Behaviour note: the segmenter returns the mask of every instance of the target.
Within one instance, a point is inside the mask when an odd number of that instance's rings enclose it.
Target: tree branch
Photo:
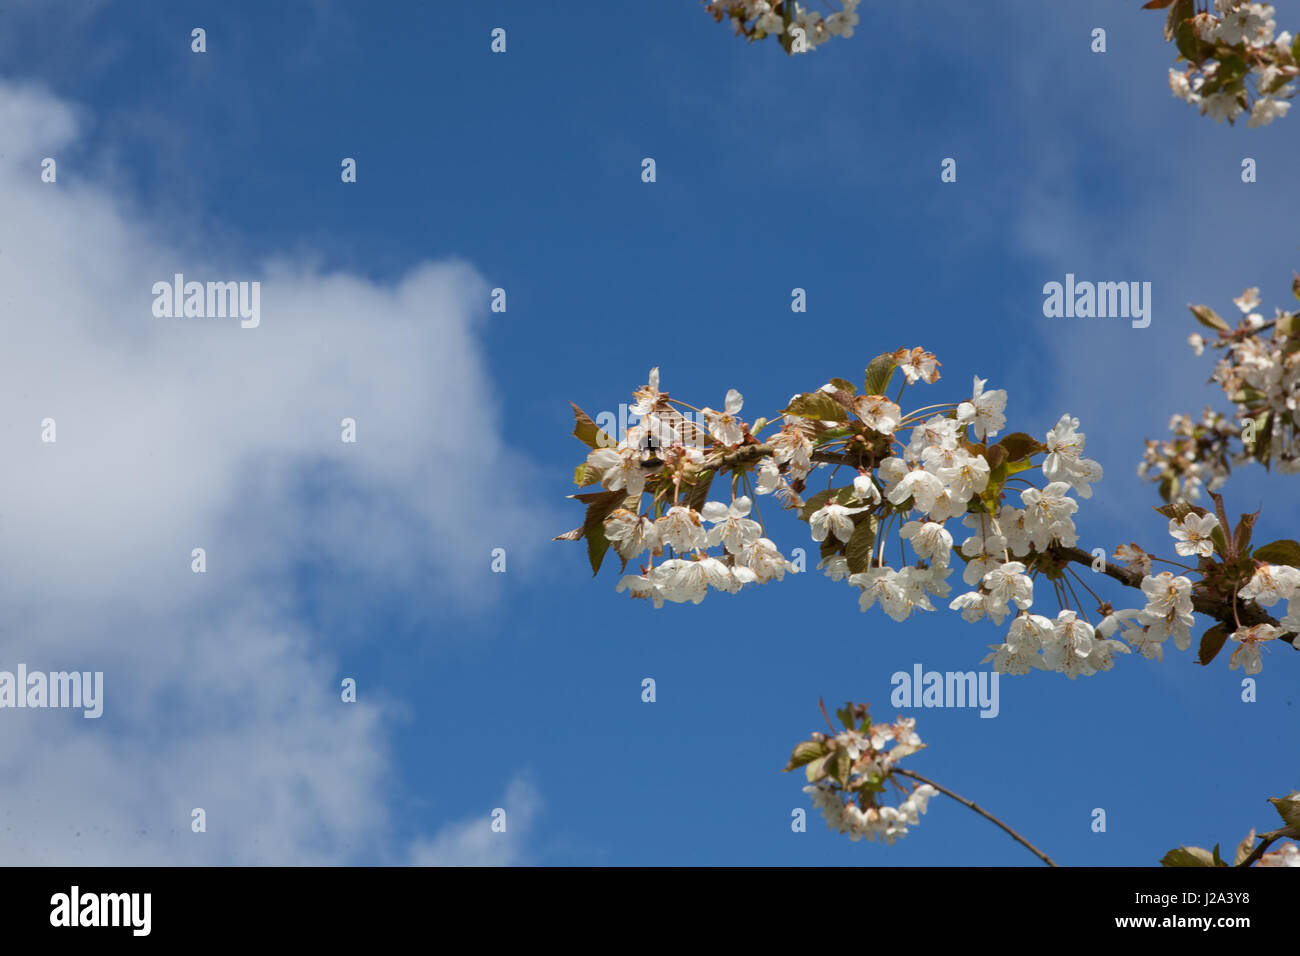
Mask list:
[[[770,444],[758,443],[756,444],[742,445],[734,449],[723,449],[715,452],[706,458],[703,464],[704,468],[723,468],[749,463],[773,454],[775,450]],[[847,454],[826,450],[814,450],[810,457],[813,462],[857,466],[856,460]]]
[[[1253,602],[1239,603],[1234,614],[1232,598],[1192,593],[1193,610],[1236,630],[1237,622],[1246,627],[1258,624],[1280,625],[1279,621]],[[753,462],[772,454],[774,450],[770,444],[756,443],[718,451],[706,459],[703,467],[720,469]],[[1140,590],[1143,574],[1107,561],[1103,574],[1127,586]],[[1058,546],[1051,547],[1050,553],[1067,561],[1090,567],[1094,559],[1092,554],[1076,547]],[[858,467],[859,463],[853,456],[828,450],[814,450],[810,459],[815,462]],[[1300,635],[1291,635],[1282,640],[1300,649]]]
[[[1059,866],[1044,853],[1030,843],[1007,825],[971,801],[911,770],[895,767],[893,772],[919,781],[932,787],[978,813],[997,825],[1051,867]]]
[[[1215,597],[1210,595],[1192,593],[1192,604],[1194,610],[1236,630],[1236,622],[1238,618],[1243,626],[1266,624],[1280,626],[1279,621],[1253,602],[1239,603],[1235,615],[1231,597]],[[1107,562],[1103,574],[1129,587],[1140,588],[1143,575],[1136,571]],[[1094,558],[1092,554],[1075,547],[1054,546],[1050,549],[1051,553],[1071,562],[1091,567]],[[1292,635],[1287,642],[1294,644],[1298,636]]]
[[[1300,828],[1287,826],[1271,832],[1259,835],[1260,842],[1246,859],[1235,866],[1242,867],[1250,867],[1261,858],[1271,844],[1280,838],[1287,837],[1294,839],[1300,838]]]

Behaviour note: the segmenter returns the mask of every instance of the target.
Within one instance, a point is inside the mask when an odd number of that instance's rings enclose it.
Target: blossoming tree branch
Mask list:
[[[1085,456],[1085,434],[1067,411],[1042,438],[1007,429],[1007,393],[976,376],[969,393],[918,397],[918,390],[938,385],[941,362],[923,347],[903,347],[870,360],[860,383],[839,377],[792,397],[784,409],[750,422],[739,390],[727,390],[719,409],[671,397],[655,368],[634,395],[636,423],[614,436],[574,404],[576,437],[589,449],[573,474],[584,522],[556,540],[584,541],[594,575],[613,551],[622,568],[617,590],[653,604],[700,603],[712,592],[730,595],[804,571],[803,550],[787,553],[774,542],[758,503],[765,498],[805,523],[819,553],[818,571],[856,593],[860,609],[903,621],[944,601],[967,622],[989,621],[1008,630],[982,661],[1003,674],[1058,673],[1072,679],[1111,670],[1122,654],[1162,661],[1167,646],[1188,653],[1196,637],[1196,663],[1209,666],[1232,641],[1227,667],[1257,675],[1271,646],[1300,646],[1300,543],[1290,538],[1254,544],[1259,511],[1231,520],[1221,494],[1232,465],[1255,461],[1284,472],[1300,471],[1300,311],[1260,315],[1257,288],[1234,300],[1244,317],[1233,327],[1208,306],[1192,306],[1193,316],[1216,336],[1191,335],[1191,348],[1223,350],[1212,377],[1234,405],[1234,412],[1173,416],[1170,441],[1149,441],[1138,473],[1159,485],[1170,541],[1162,548],[1126,542],[1113,551],[1080,549],[1075,516],[1104,474],[1100,464]],[[900,763],[925,747],[911,718],[873,722],[866,704],[848,703],[820,730],[795,746],[785,770],[803,770],[811,799],[831,828],[856,840],[896,842],[941,793],[989,819],[1049,866],[1053,859],[985,809]],[[1168,76],[1173,93],[1220,122],[1249,113],[1248,126],[1262,126],[1287,113],[1300,65],[1300,41],[1276,32],[1272,5],[1214,0],[1214,10],[1189,0],[1150,0],[1146,9],[1167,9],[1165,35],[1188,66]],[[788,53],[805,53],[834,36],[853,36],[859,0],[846,0],[826,18],[791,0],[714,0],[705,7],[752,42],[775,36]],[[1160,861],[1167,866],[1300,866],[1300,813],[1300,791],[1270,801],[1284,825],[1240,840],[1228,864],[1219,850],[1180,845]],[[952,594],[957,564],[964,591]],[[1198,613],[1212,622],[1196,636]],[[1208,493],[1213,511],[1194,503]],[[1104,597],[1097,588],[1132,598]]]
[[[717,409],[676,399],[662,387],[658,368],[633,395],[636,423],[617,439],[575,405],[575,435],[589,450],[574,472],[585,521],[559,539],[585,540],[593,573],[598,573],[611,548],[624,570],[616,589],[653,604],[702,602],[710,592],[732,595],[801,570],[772,539],[757,502],[766,497],[807,525],[824,576],[853,590],[862,611],[882,612],[899,623],[944,601],[968,623],[988,619],[1009,629],[985,660],[1001,673],[1057,672],[1072,679],[1111,670],[1118,657],[1134,651],[1160,661],[1167,646],[1190,651],[1198,612],[1213,621],[1197,640],[1197,662],[1208,665],[1231,640],[1228,668],[1260,673],[1268,643],[1294,645],[1300,628],[1300,545],[1288,539],[1253,545],[1258,512],[1231,521],[1217,492],[1213,512],[1180,499],[1157,508],[1167,517],[1172,558],[1133,543],[1117,547],[1111,564],[1102,549],[1082,550],[1074,517],[1104,472],[1087,456],[1079,421],[1067,413],[1040,440],[1024,432],[1007,432],[1007,394],[975,376],[969,394],[919,397],[941,380],[939,359],[921,347],[904,347],[871,360],[859,385],[841,377],[794,396],[775,416],[746,421],[742,393],[731,388]],[[845,792],[866,822],[829,817],[852,834],[902,835],[932,791],[908,788],[897,809],[875,805],[887,779],[903,774],[894,763],[921,746],[911,722],[872,725],[862,709],[831,737],[806,741],[791,764],[805,767],[818,806]],[[1293,405],[1277,418],[1278,449],[1294,446],[1295,314],[1285,314],[1271,324],[1286,372],[1266,398]],[[1128,607],[1098,593],[1102,578],[1141,599]],[[1250,335],[1229,330],[1220,334],[1226,344]],[[952,595],[956,567],[965,590]],[[1258,331],[1266,324],[1247,319],[1242,329]],[[1286,616],[1269,613],[1285,600]]]

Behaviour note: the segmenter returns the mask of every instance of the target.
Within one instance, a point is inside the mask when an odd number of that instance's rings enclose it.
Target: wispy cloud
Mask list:
[[[492,601],[489,548],[506,547],[521,562],[544,529],[517,501],[529,470],[498,438],[500,401],[477,339],[488,287],[471,266],[457,261],[419,264],[391,288],[345,274],[323,275],[295,262],[249,264],[233,249],[203,249],[181,223],[147,221],[107,187],[64,163],[56,185],[40,182],[40,160],[69,156],[83,126],[76,109],[40,89],[0,82],[0,124],[7,137],[0,163],[0,274],[7,343],[0,355],[0,435],[7,457],[0,479],[0,599],[7,625],[0,634],[0,666],[104,671],[106,709],[98,722],[55,711],[0,710],[0,859],[13,863],[311,863],[371,859],[387,834],[385,711],[370,688],[355,705],[339,700],[339,663],[300,610],[310,604],[332,613],[364,613],[374,583],[451,616]],[[262,282],[261,326],[243,330],[236,319],[158,319],[151,313],[153,283],[180,272],[194,279]],[[320,566],[326,587],[304,589],[301,567]],[[207,573],[191,573],[192,548],[206,549]],[[205,809],[207,833],[190,832],[193,808]],[[340,441],[344,418],[356,420],[356,444]],[[40,441],[44,419],[55,421],[57,442]]]
[[[533,783],[526,776],[517,776],[511,781],[499,806],[490,810],[504,810],[505,831],[494,831],[492,827],[493,818],[488,811],[445,826],[431,839],[418,842],[411,850],[411,864],[419,866],[497,866],[516,865],[529,862],[527,843],[530,829],[542,806],[541,797]]]

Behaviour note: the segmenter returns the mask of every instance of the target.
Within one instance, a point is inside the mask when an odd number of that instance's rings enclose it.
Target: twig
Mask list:
[[[915,779],[932,787],[978,813],[998,826],[1051,867],[1059,867],[1053,860],[1007,825],[973,802],[911,770],[896,767],[893,772]]]

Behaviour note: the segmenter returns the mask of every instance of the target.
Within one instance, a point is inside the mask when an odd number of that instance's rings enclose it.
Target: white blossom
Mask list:
[[[907,521],[899,530],[900,537],[910,541],[913,549],[920,558],[933,563],[946,566],[950,562],[953,540],[951,535],[940,522]]]
[[[1103,473],[1101,465],[1096,461],[1082,457],[1085,444],[1085,434],[1077,431],[1079,420],[1065,414],[1048,433],[1046,441],[1049,452],[1042,465],[1042,473],[1050,482],[1065,481],[1084,499],[1092,496],[1090,484],[1101,480]]]
[[[1044,489],[1028,488],[1021,492],[1021,498],[1025,511],[1025,527],[1035,550],[1041,551],[1046,550],[1054,539],[1068,546],[1073,545],[1077,537],[1070,515],[1077,511],[1078,503],[1065,496],[1071,487],[1065,482],[1051,482]]]
[[[782,581],[786,573],[797,573],[796,565],[786,559],[770,539],[761,537],[749,544],[739,558],[745,566],[753,571],[759,583],[765,583],[773,579]]]
[[[1003,390],[984,392],[986,380],[975,377],[972,398],[958,406],[957,421],[962,424],[969,424],[977,437],[982,440],[987,436],[994,435],[1006,425],[1004,413],[1008,394]]]
[[[725,396],[724,413],[706,407],[702,411],[711,433],[721,444],[729,446],[737,444],[744,439],[744,424],[737,417],[743,406],[743,396],[735,389],[730,389]]]
[[[605,535],[621,558],[630,560],[647,550],[654,552],[659,550],[658,538],[655,524],[647,518],[639,516],[634,512],[620,508],[611,513],[604,521]]]
[[[1043,662],[1045,668],[1064,673],[1071,679],[1092,675],[1096,669],[1088,662],[1095,649],[1095,636],[1093,628],[1086,621],[1079,619],[1075,611],[1063,610],[1058,614],[1053,630],[1052,638],[1044,643]]]
[[[1270,607],[1284,599],[1291,601],[1300,598],[1300,569],[1284,565],[1271,565],[1267,563],[1261,563],[1248,583],[1240,591],[1238,595],[1244,599],[1252,600],[1264,607]]]
[[[726,551],[732,554],[739,554],[762,534],[761,525],[747,517],[751,509],[751,499],[743,496],[736,499],[729,506],[711,500],[705,504],[701,513],[702,519],[713,524],[706,537],[707,546],[712,547],[723,544]]]
[[[674,506],[656,521],[656,530],[660,542],[680,553],[684,553],[704,548],[707,542],[707,533],[703,527],[698,513],[691,509],[683,506]]]
[[[1230,635],[1232,640],[1239,642],[1239,646],[1235,649],[1230,658],[1229,669],[1236,669],[1240,666],[1248,675],[1258,674],[1262,669],[1262,659],[1260,653],[1260,645],[1277,638],[1286,632],[1280,628],[1270,624],[1265,623],[1239,629]]]
[[[1212,514],[1200,516],[1190,511],[1182,520],[1171,519],[1169,523],[1169,533],[1176,540],[1175,551],[1182,556],[1212,557],[1214,551],[1214,542],[1211,536],[1214,529],[1219,527],[1218,518]]]
[[[833,533],[838,540],[847,543],[853,532],[854,526],[850,516],[868,510],[862,507],[852,508],[833,502],[828,502],[810,516],[809,522],[812,539],[819,542],[826,540],[828,533]]]

